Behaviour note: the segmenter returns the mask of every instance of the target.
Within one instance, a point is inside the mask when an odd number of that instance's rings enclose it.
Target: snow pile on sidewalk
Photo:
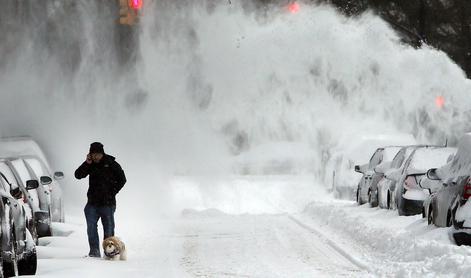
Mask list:
[[[463,246],[456,246],[449,235],[451,228],[437,228],[433,226],[428,226],[425,220],[420,215],[410,217],[398,216],[396,211],[384,210],[376,208],[372,209],[368,205],[358,206],[354,203],[350,202],[332,201],[334,202],[315,202],[306,207],[304,215],[322,224],[322,231],[330,231],[329,236],[341,246],[356,251],[364,256],[361,260],[368,264],[371,271],[381,276],[406,277],[450,277],[465,276],[471,274],[471,248]]]

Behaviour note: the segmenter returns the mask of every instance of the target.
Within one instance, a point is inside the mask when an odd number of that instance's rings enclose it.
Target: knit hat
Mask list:
[[[104,148],[103,144],[102,144],[99,142],[95,142],[90,145],[90,151],[88,152],[93,153],[99,153],[104,154],[105,152],[104,153]]]

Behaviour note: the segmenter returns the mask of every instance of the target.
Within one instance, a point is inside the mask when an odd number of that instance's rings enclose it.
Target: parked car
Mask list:
[[[456,148],[438,147],[422,147],[414,150],[406,161],[402,170],[398,169],[385,174],[386,178],[391,179],[397,182],[393,193],[395,202],[399,215],[413,215],[422,213],[423,202],[429,194],[428,190],[421,187],[420,182],[430,168],[440,167],[446,164],[449,157],[456,152]]]
[[[364,204],[368,202],[368,192],[374,170],[373,169],[382,162],[382,151],[385,149],[379,148],[373,153],[368,163],[363,165],[355,165],[355,172],[363,174],[358,184],[356,195],[356,199],[358,204],[360,205]]]
[[[383,164],[383,165],[391,162],[395,154],[399,151],[401,147],[397,146],[388,146],[376,149],[376,150],[371,158],[369,163],[361,166],[355,166],[355,171],[363,174],[363,175],[358,185],[357,194],[357,201],[360,205],[366,202],[370,203],[372,207],[378,206],[378,195],[377,186],[378,182],[382,179],[384,173],[375,172],[375,168]]]
[[[9,180],[1,171],[0,173],[0,199],[1,197],[0,208],[1,246],[1,254],[3,274],[4,277],[13,277],[17,275],[32,275],[36,274],[37,262],[36,247],[32,236],[27,227],[27,219],[25,209],[23,205],[17,200],[22,198],[18,187],[12,189],[13,184]],[[34,181],[29,181],[27,185],[29,189],[33,189],[39,185]],[[12,197],[12,193],[17,196]]]
[[[333,173],[330,175],[326,175],[323,181],[327,184],[332,185],[332,190],[335,197],[343,199],[355,200],[359,182],[364,174],[355,172],[355,167],[358,162],[367,162],[371,158],[371,154],[381,147],[391,145],[415,144],[415,140],[411,135],[407,134],[348,134],[339,139],[339,144],[329,152],[328,158],[325,168],[325,173]]]
[[[31,173],[22,158],[10,158],[5,161],[15,176],[19,186],[25,195],[29,193],[28,200],[27,198],[33,213],[33,224],[35,227],[36,233],[38,238],[52,235],[52,222],[51,211],[47,192],[46,194],[43,186],[34,190],[27,190],[26,181],[33,180],[39,182]]]
[[[420,184],[422,188],[426,188],[431,193],[424,201],[422,211],[422,217],[427,219],[429,225],[433,224],[439,227],[448,227],[452,225],[452,204],[460,193],[461,187],[461,181],[457,181],[460,179],[451,179],[450,172],[454,156],[449,158],[447,164],[437,169],[435,168],[428,170],[427,175],[421,179]],[[454,168],[459,165],[455,163]]]
[[[59,181],[64,178],[64,173],[60,171],[53,172],[49,162],[44,154],[43,150],[40,147],[31,137],[9,137],[9,138],[0,138],[0,155],[3,157],[21,157],[23,158],[28,157],[37,159],[43,167],[45,171],[45,176],[50,176],[53,180],[51,184],[50,183],[51,193],[50,191],[51,205],[52,221],[57,222],[64,222],[65,218],[64,207],[62,195],[62,189]],[[33,168],[33,170],[39,167],[33,167],[32,164],[37,164],[28,159],[27,163]]]
[[[423,216],[427,217],[429,224],[434,224],[440,227],[444,227],[453,225],[453,237],[458,245],[471,245],[471,208],[471,202],[467,201],[471,198],[471,134],[465,134],[459,141],[457,152],[451,160],[443,167],[430,169],[427,173],[427,177],[422,184],[423,187],[427,187],[432,193],[430,197],[424,204],[424,209]]]
[[[385,164],[375,167],[375,171],[383,174],[383,177],[378,183],[377,189],[378,193],[378,204],[380,208],[393,209],[394,207],[394,202],[393,193],[395,189],[396,181],[391,179],[388,179],[384,176],[389,172],[395,171],[398,169],[403,169],[405,162],[412,152],[417,148],[422,147],[419,145],[415,145],[411,146],[405,146],[400,149],[394,157],[390,164],[390,165]]]

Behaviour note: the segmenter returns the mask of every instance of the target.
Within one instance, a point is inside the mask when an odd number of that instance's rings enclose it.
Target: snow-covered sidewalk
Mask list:
[[[419,216],[398,216],[396,211],[387,210],[376,208],[370,208],[368,204],[359,207],[355,202],[333,201],[314,202],[308,205],[301,217],[318,223],[318,229],[327,235],[347,252],[351,251],[359,254],[357,259],[367,264],[371,273],[379,276],[394,277],[467,277],[471,272],[471,248],[464,246],[459,247],[455,245],[450,235],[451,228],[439,228],[432,226],[428,226],[426,220]]]

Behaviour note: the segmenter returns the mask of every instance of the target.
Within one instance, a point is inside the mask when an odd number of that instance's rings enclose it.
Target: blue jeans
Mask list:
[[[103,226],[104,236],[105,239],[111,236],[114,236],[115,223],[114,220],[114,214],[117,206],[95,206],[87,203],[84,210],[85,215],[87,224],[87,230],[88,238],[90,249],[89,255],[96,256],[100,256],[100,244],[97,226],[98,221],[100,218]]]

